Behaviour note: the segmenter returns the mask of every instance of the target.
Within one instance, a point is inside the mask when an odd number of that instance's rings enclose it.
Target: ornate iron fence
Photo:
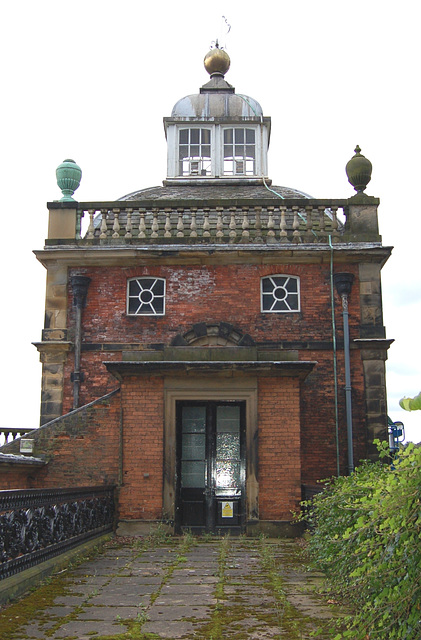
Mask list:
[[[115,507],[113,486],[87,487],[68,489],[43,489],[0,491],[0,580],[11,576],[21,571],[58,555],[88,540],[113,530]]]

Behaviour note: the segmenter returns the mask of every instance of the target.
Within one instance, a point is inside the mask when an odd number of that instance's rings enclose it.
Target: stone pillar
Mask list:
[[[379,199],[362,194],[358,194],[348,199],[348,206],[346,210],[346,215],[347,219],[345,229],[346,232],[343,238],[343,242],[381,242],[381,237],[379,233],[377,208],[378,210]]]
[[[366,425],[368,437],[368,458],[375,461],[378,457],[377,449],[373,443],[374,439],[384,440],[388,439],[386,385],[385,374],[385,362],[387,358],[387,352],[383,344],[381,348],[362,348],[361,355],[363,366],[366,408]]]
[[[62,415],[64,378],[64,367],[71,344],[68,340],[67,331],[67,267],[55,262],[47,264],[47,275],[45,313],[44,328],[42,332],[42,342],[34,343],[40,354],[40,359],[43,365],[41,387],[41,414],[40,421],[41,425]]]
[[[70,239],[75,240],[77,231],[76,227],[77,221],[77,203],[72,204],[68,202],[54,202],[52,203],[48,203],[49,214],[48,235],[48,240],[58,239],[63,240]]]
[[[68,353],[71,347],[71,343],[66,341],[55,341],[51,340],[34,344],[40,353],[40,360],[42,364],[41,397],[40,426],[62,415],[63,403],[64,368]]]
[[[385,440],[388,436],[387,423],[387,401],[385,371],[385,362],[387,358],[387,350],[393,341],[385,339],[385,329],[383,322],[381,283],[381,272],[382,264],[376,263],[360,263],[359,268],[360,306],[360,339],[354,340],[354,344],[360,348],[363,367],[366,410],[368,450],[369,459],[377,459],[377,450],[373,443],[375,439]]]

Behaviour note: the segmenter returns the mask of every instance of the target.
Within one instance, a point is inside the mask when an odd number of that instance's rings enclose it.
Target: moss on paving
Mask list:
[[[301,640],[313,633],[324,638],[334,637],[327,630],[326,621],[303,614],[289,602],[283,574],[284,570],[302,569],[303,563],[301,551],[297,543],[288,542],[287,556],[285,552],[285,541],[270,541],[263,537],[259,539],[237,539],[235,545],[229,537],[219,538],[209,536],[200,540],[200,544],[217,545],[219,550],[217,576],[218,580],[214,589],[215,604],[211,606],[209,621],[201,622],[194,618],[183,618],[195,624],[194,637],[203,640],[243,640],[248,637],[247,622],[249,618],[251,634],[258,623],[279,629],[283,640]],[[30,621],[55,623],[44,631],[46,640],[65,624],[75,619],[80,612],[89,608],[89,600],[76,608],[67,616],[52,618],[47,609],[55,605],[56,597],[68,595],[69,573],[65,572],[51,578],[20,600],[0,611],[0,640],[27,640],[24,629]],[[188,534],[180,538],[171,538],[159,531],[153,535],[130,543],[135,552],[134,557],[140,557],[145,551],[164,546],[174,551],[174,556],[151,598],[151,605],[157,599],[177,568],[188,561],[187,554],[199,541]],[[112,635],[100,635],[93,631],[89,634],[96,640],[155,640],[161,637],[155,633],[142,633],[142,627],[148,619],[146,608],[134,619],[118,619],[122,631]],[[232,550],[258,553],[260,568],[259,576],[248,575],[246,581],[235,576],[229,577],[228,571]],[[270,602],[263,608],[251,608],[241,593],[227,594],[226,587],[242,586],[246,583],[249,587],[264,588]],[[103,550],[103,546],[92,553],[77,560],[73,567],[97,556]],[[120,544],[117,538],[107,546],[127,547],[127,539]]]

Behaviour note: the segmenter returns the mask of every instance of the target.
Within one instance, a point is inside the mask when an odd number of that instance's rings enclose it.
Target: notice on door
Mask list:
[[[225,518],[233,518],[233,502],[223,502],[221,503],[222,511],[222,517]]]

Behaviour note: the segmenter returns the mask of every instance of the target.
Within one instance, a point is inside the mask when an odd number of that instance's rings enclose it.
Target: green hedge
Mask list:
[[[355,640],[413,640],[421,638],[421,448],[411,444],[401,451],[393,466],[381,462],[361,464],[351,476],[332,479],[322,493],[316,496],[312,503],[307,517],[313,529],[309,547],[313,563],[326,574],[330,592],[350,608],[351,614],[345,620],[345,628],[334,638],[351,638]],[[378,444],[382,457],[388,454],[387,444]]]

